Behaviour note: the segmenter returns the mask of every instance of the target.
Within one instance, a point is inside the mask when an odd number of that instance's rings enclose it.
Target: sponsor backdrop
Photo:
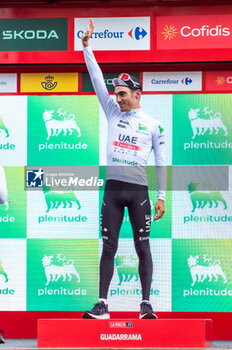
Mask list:
[[[9,195],[8,202],[0,205],[0,302],[0,310],[83,310],[91,308],[98,298],[98,269],[102,246],[99,222],[103,192],[96,187],[88,190],[77,189],[72,186],[65,191],[52,183],[40,189],[25,189],[25,186],[41,185],[43,167],[59,166],[59,173],[66,166],[81,166],[88,177],[94,166],[106,166],[107,121],[97,99],[92,92],[92,87],[87,74],[70,73],[69,86],[60,74],[40,74],[21,76],[22,96],[0,96],[0,150],[1,162],[5,170]],[[143,78],[146,95],[142,96],[141,105],[146,114],[161,122],[166,136],[166,155],[168,167],[168,189],[166,197],[166,213],[162,220],[151,223],[151,244],[154,266],[151,294],[151,301],[157,311],[232,311],[232,279],[231,275],[232,221],[232,132],[231,117],[232,95],[228,93],[215,94],[193,93],[202,89],[202,74],[198,72],[155,73],[149,72]],[[138,273],[138,259],[135,252],[131,226],[126,208],[120,235],[119,247],[115,259],[114,275],[109,292],[109,310],[138,310],[141,297],[141,288]],[[227,180],[220,177],[214,179],[200,176],[199,166],[211,166],[218,165],[228,166],[229,176],[228,190],[221,185]],[[153,218],[157,193],[155,187],[154,157],[151,153],[148,170],[150,198]],[[216,73],[208,72],[215,86],[226,86],[231,84],[231,75],[227,72]],[[190,166],[190,175],[172,184],[174,168]],[[1,75],[2,80],[10,91],[14,90],[14,75]],[[82,79],[81,83],[83,94],[67,95],[70,91],[78,91],[78,79]],[[105,75],[107,86],[112,90],[112,72]],[[84,29],[84,19],[75,23],[77,33]],[[150,23],[147,17],[141,17],[144,27],[149,28]],[[105,35],[103,29],[99,29],[99,35]],[[26,173],[26,166],[30,166],[30,173]],[[47,95],[57,91],[60,95]],[[126,128],[122,127],[122,132],[126,134]],[[153,94],[156,90],[164,93]],[[77,42],[75,50],[80,50]],[[66,21],[60,19],[63,26]],[[136,30],[130,33],[136,36]],[[35,91],[41,95],[32,95]],[[184,34],[189,32],[184,28]],[[66,89],[66,94],[61,94]]]
[[[95,23],[95,28],[91,40],[91,46],[96,51],[97,59],[102,63],[187,62],[197,62],[231,61],[232,31],[231,27],[232,15],[232,7],[228,5],[223,8],[224,14],[220,14],[217,6],[212,6],[210,15],[207,6],[202,5],[194,12],[191,7],[182,7],[176,16],[175,7],[169,6],[165,11],[165,17],[162,8],[156,8],[156,11],[152,11],[146,6],[141,13],[141,6],[130,7],[128,12],[124,6],[115,6],[114,11],[106,6],[102,9],[91,7],[91,13]],[[0,28],[0,62],[10,64],[56,64],[83,63],[83,57],[81,39],[89,22],[86,9],[75,6],[68,8],[58,6],[49,11],[38,7],[36,13],[33,8],[27,7],[23,19],[19,8],[2,10]]]

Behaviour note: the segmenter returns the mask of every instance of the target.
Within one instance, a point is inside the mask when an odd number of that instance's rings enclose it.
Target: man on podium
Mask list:
[[[118,78],[112,79],[115,87],[116,102],[109,94],[100,68],[89,45],[89,41],[94,31],[94,23],[90,18],[90,24],[82,38],[82,42],[85,60],[96,94],[107,118],[108,124],[107,159],[107,176],[101,214],[101,230],[103,242],[103,247],[100,264],[99,300],[91,310],[84,312],[83,318],[104,319],[109,319],[107,296],[114,269],[114,258],[118,245],[119,234],[124,214],[124,208],[128,206],[129,216],[133,231],[135,248],[139,259],[139,273],[142,290],[142,300],[140,306],[140,319],[157,318],[149,300],[153,269],[153,265],[149,239],[151,218],[151,212],[146,173],[146,166],[151,149],[153,149],[157,171],[158,199],[155,205],[155,220],[161,219],[165,211],[164,207],[165,193],[161,184],[164,180],[165,160],[165,153],[163,129],[159,122],[146,115],[140,107],[140,99],[143,87],[138,79],[124,72]]]

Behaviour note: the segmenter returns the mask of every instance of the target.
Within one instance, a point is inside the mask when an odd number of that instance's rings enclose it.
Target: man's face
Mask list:
[[[133,91],[127,87],[123,86],[116,86],[115,89],[116,100],[119,105],[121,112],[124,112],[129,111],[133,109],[139,108],[139,102],[140,92],[139,90]]]

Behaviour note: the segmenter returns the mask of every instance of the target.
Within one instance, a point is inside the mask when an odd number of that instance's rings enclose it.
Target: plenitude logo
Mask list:
[[[219,135],[221,139],[222,137],[225,138],[228,134],[227,128],[223,121],[221,112],[217,111],[216,112],[206,106],[202,108],[197,108],[195,109],[191,108],[188,112],[188,118],[191,125],[192,133],[192,140],[198,139],[198,136],[202,136],[207,135],[208,141],[200,144],[193,141],[184,143],[184,149],[185,151],[192,148],[208,148],[212,149],[215,148],[232,148],[232,142],[227,141],[220,143],[210,142],[211,135]]]
[[[86,223],[88,219],[87,216],[79,214],[79,215],[67,215],[71,213],[74,214],[75,210],[78,212],[81,208],[80,202],[75,192],[73,191],[52,191],[49,186],[44,186],[43,191],[44,197],[46,204],[46,214],[38,216],[38,224],[60,224],[67,223],[65,224],[72,223]],[[58,211],[58,213],[54,213],[54,211]]]
[[[46,109],[43,113],[43,119],[47,134],[46,142],[39,145],[39,151],[43,151],[47,149],[73,149],[77,150],[82,149],[87,149],[88,145],[80,142],[74,144],[70,144],[69,142],[65,142],[66,139],[68,141],[69,137],[73,135],[77,138],[81,138],[81,132],[80,128],[77,124],[75,114],[69,113],[61,107],[56,110],[48,110]],[[65,140],[60,143],[56,144],[50,143],[50,141],[54,140],[60,136]]]
[[[91,47],[95,50],[111,51],[120,50],[150,50],[150,17],[106,17],[104,18],[94,18],[95,26],[95,30],[91,38]],[[84,34],[89,23],[89,18],[75,18],[75,51],[82,51],[81,39]]]
[[[185,298],[191,296],[199,296],[203,297],[208,296],[232,296],[232,290],[226,288],[216,289],[220,286],[226,285],[228,281],[220,260],[218,259],[214,259],[206,253],[201,256],[198,255],[194,256],[190,255],[187,261],[190,273],[192,279],[191,288],[183,290],[183,297]]]
[[[9,136],[10,136],[10,132],[7,126],[7,122],[5,122],[5,117],[2,115],[0,115],[0,150],[15,150],[16,145],[14,143],[10,143],[8,140]]]
[[[232,27],[231,25],[232,15],[201,15],[199,16],[157,16],[157,49],[185,49],[208,48],[216,49],[217,48],[232,48]]]
[[[215,187],[209,184],[205,183],[200,186],[200,182],[190,182],[188,186],[189,195],[192,207],[191,214],[183,217],[184,224],[215,223],[221,223],[219,224],[232,222],[232,218],[231,212],[225,199],[219,188],[216,185]],[[200,190],[199,188],[204,188],[204,190]]]
[[[90,302],[97,297],[98,281],[98,240],[91,239],[86,241],[86,239],[29,239],[27,242],[27,265],[28,269],[27,276],[27,309],[30,310],[84,310],[86,307],[86,303]]]
[[[109,293],[111,297],[120,296],[142,296],[142,290],[140,284],[138,270],[138,257],[131,254],[130,256],[120,255],[115,256],[115,265],[117,273],[118,280],[117,287],[111,287]],[[152,287],[150,293],[150,295],[158,296],[161,292]],[[132,282],[133,286],[129,283]]]
[[[231,239],[223,240],[225,239],[174,239],[172,247],[173,258],[172,301],[173,311],[212,311],[216,312],[231,311],[231,302],[232,292],[230,263],[231,259]]]
[[[173,95],[173,165],[203,165],[231,164],[232,157],[231,120],[231,96],[228,94],[211,94],[193,95],[189,94],[184,96],[178,95]]]

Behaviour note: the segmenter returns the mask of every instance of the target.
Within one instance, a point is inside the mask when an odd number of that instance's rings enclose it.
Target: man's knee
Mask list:
[[[108,239],[103,239],[103,249],[102,254],[105,256],[107,256],[111,258],[115,258],[114,257],[117,251],[118,246],[117,245],[115,242],[112,242]]]
[[[143,258],[146,254],[150,252],[150,246],[149,237],[143,237],[146,239],[142,240],[139,240],[135,241],[135,247],[138,257],[141,258],[141,257]]]

